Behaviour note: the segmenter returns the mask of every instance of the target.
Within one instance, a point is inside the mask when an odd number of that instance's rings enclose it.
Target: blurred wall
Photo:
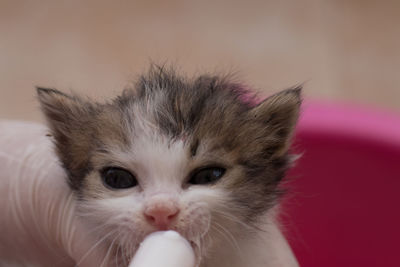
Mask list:
[[[400,1],[340,0],[246,1],[214,0],[193,1],[164,0],[130,1],[58,1],[44,0],[38,1],[0,0],[0,118],[40,120],[41,116],[35,98],[34,86],[38,85],[81,92],[97,99],[115,95],[133,79],[147,68],[150,61],[175,63],[184,72],[190,75],[205,71],[237,71],[242,80],[257,89],[270,93],[305,81],[305,94],[309,98],[346,101],[398,110],[400,106]]]

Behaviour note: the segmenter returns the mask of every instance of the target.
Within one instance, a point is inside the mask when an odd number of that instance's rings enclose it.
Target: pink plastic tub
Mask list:
[[[400,116],[334,105],[324,105],[313,103],[306,103],[299,123],[294,145],[294,150],[303,154],[297,165],[288,175],[290,193],[284,203],[283,223],[288,237],[301,266],[312,267],[352,267],[359,266],[400,267]]]

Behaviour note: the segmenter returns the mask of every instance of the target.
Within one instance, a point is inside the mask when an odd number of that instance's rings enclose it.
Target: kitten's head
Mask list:
[[[53,136],[57,153],[68,175],[69,184],[76,194],[82,219],[95,226],[98,234],[104,238],[104,242],[117,244],[117,257],[130,257],[143,237],[156,230],[174,229],[187,237],[204,256],[217,244],[232,234],[247,233],[256,230],[260,219],[275,204],[280,192],[278,186],[290,162],[288,151],[291,136],[298,116],[301,99],[299,87],[282,91],[257,104],[254,98],[244,87],[225,78],[205,75],[194,79],[186,79],[169,70],[153,67],[148,74],[141,77],[134,88],[127,90],[120,96],[108,103],[95,103],[76,96],[70,96],[52,89],[38,88],[39,99]]]

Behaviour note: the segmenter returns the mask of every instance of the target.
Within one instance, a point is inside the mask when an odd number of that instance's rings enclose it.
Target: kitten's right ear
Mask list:
[[[92,103],[83,100],[77,96],[71,96],[57,90],[39,87],[37,87],[37,93],[41,108],[53,133],[57,141],[64,141],[65,138],[71,137],[71,133],[74,129],[77,130],[82,127],[87,127],[87,123],[94,111],[95,107]]]
[[[51,126],[61,126],[64,124],[68,124],[71,120],[78,119],[82,114],[81,110],[83,105],[81,100],[76,97],[73,97],[63,93],[55,89],[44,88],[40,87],[36,87],[38,97],[42,110]]]
[[[58,90],[38,87],[37,92],[41,108],[45,116],[55,142],[57,152],[62,162],[66,168],[72,175],[76,175],[79,170],[83,169],[88,160],[87,156],[91,142],[91,126],[90,122],[96,110],[95,105],[76,96],[71,96],[63,93]]]

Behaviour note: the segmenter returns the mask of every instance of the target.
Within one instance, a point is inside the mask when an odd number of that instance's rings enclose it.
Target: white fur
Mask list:
[[[75,260],[82,258],[92,245],[94,241],[86,234],[87,230],[84,225],[79,222],[75,214],[75,202],[65,180],[65,174],[59,165],[55,156],[51,150],[51,144],[46,136],[47,130],[42,126],[36,124],[2,121],[0,125],[0,257],[0,266],[7,266],[11,264],[15,266],[73,266]],[[83,260],[81,266],[98,267],[103,253],[100,246]]]

